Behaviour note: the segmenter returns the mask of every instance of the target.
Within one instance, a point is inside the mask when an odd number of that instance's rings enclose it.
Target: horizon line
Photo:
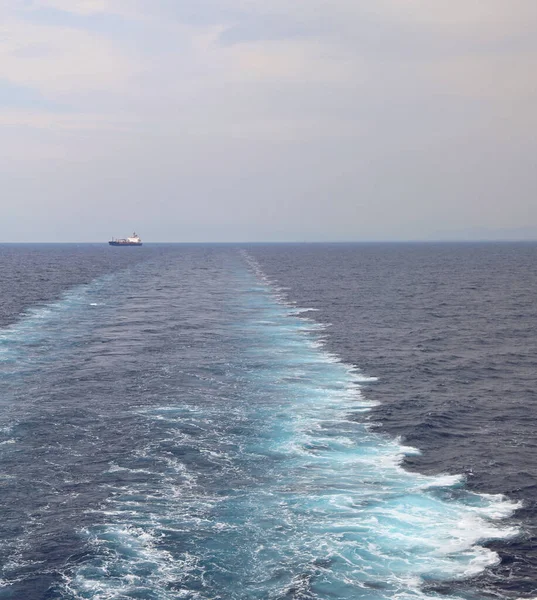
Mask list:
[[[458,243],[462,244],[473,243],[537,243],[537,236],[534,238],[486,238],[464,239],[452,239],[448,238],[430,239],[360,240],[292,240],[269,241],[265,240],[259,241],[169,241],[157,241],[143,242],[143,246],[148,245],[230,245],[236,244],[253,245],[261,245],[294,244],[298,245],[313,244],[390,244],[417,243],[421,244],[434,243]],[[0,241],[0,245],[25,245],[29,244],[38,245],[100,245],[107,246],[109,241]]]

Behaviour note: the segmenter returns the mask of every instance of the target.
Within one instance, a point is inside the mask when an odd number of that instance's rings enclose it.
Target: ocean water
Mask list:
[[[530,598],[536,596],[534,407],[536,372],[535,306],[537,245],[147,246],[135,249],[92,246],[0,246],[2,289],[0,344],[0,599],[95,599],[314,600],[321,599]]]

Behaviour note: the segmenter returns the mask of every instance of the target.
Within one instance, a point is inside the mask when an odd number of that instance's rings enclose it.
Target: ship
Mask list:
[[[138,234],[135,231],[130,237],[117,239],[113,238],[108,243],[112,246],[142,246],[142,241]]]

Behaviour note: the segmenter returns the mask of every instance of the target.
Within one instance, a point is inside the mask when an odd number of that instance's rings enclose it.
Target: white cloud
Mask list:
[[[406,0],[378,0],[375,4],[379,13],[388,18],[396,19],[402,22],[413,23],[433,31],[454,33],[459,35],[470,34],[477,34],[479,38],[496,38],[514,34],[519,34],[524,31],[534,30],[537,18],[537,4],[532,0]]]
[[[531,31],[537,27],[537,3],[521,0],[404,0],[270,0],[195,0],[37,0],[0,9],[0,77],[22,87],[32,88],[51,101],[52,109],[0,109],[1,153],[7,164],[17,163],[12,185],[23,195],[29,188],[18,187],[29,165],[44,170],[42,164],[61,166],[46,172],[55,196],[61,197],[66,179],[74,190],[85,177],[92,182],[94,194],[104,198],[110,185],[116,195],[144,205],[144,196],[158,190],[170,199],[166,209],[173,212],[174,191],[179,187],[194,200],[181,210],[205,209],[191,219],[202,224],[209,213],[224,219],[228,205],[251,221],[259,210],[247,203],[259,193],[268,203],[289,211],[298,224],[312,202],[319,202],[316,219],[337,228],[338,215],[347,215],[345,227],[352,231],[353,202],[367,200],[368,211],[396,232],[399,222],[419,222],[414,216],[425,205],[420,223],[454,213],[476,220],[478,211],[467,208],[477,198],[500,197],[504,188],[491,154],[481,161],[481,147],[501,147],[502,164],[508,164],[522,182],[528,180],[517,148],[534,149],[535,111],[533,72],[537,54]],[[498,200],[496,219],[506,218],[505,205]],[[223,205],[209,209],[216,196]]]
[[[132,76],[139,72],[139,67],[122,52],[113,41],[89,32],[58,26],[40,25],[13,18],[7,18],[0,27],[0,77],[22,86],[34,87],[46,96],[56,98],[84,92],[89,90],[112,91],[118,88],[125,88]]]
[[[39,0],[33,4],[34,8],[48,7],[56,9],[85,15],[103,12],[113,12],[117,3],[112,0]]]
[[[139,13],[131,9],[136,5],[135,0],[34,0],[30,3],[19,0],[18,9],[30,13],[38,11],[41,9],[53,9],[69,13],[86,16],[97,14],[116,14],[126,16],[133,16]]]
[[[0,113],[0,126],[11,127],[33,128],[41,130],[60,131],[92,131],[96,128],[112,131],[130,131],[137,123],[125,116],[84,113],[75,113],[69,114],[58,112],[51,112],[34,110],[32,111],[16,109],[3,109]]]

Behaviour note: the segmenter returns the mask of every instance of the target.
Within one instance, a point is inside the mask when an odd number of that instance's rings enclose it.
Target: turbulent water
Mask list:
[[[452,306],[446,274],[427,269],[437,248],[305,246],[241,247],[166,246],[137,248],[5,246],[0,249],[3,278],[0,346],[1,409],[0,414],[0,599],[124,599],[277,600],[483,598],[492,596],[531,597],[531,534],[534,515],[529,484],[513,490],[513,458],[503,474],[496,465],[494,490],[486,488],[487,466],[480,462],[488,447],[491,466],[501,452],[493,430],[475,439],[474,429],[483,427],[483,397],[465,401],[465,417],[457,424],[445,395],[451,364],[442,364],[441,349],[433,347],[427,392],[408,384],[401,370],[416,374],[415,355],[405,356],[408,345],[418,343],[400,333],[406,328],[434,337],[422,299],[428,296],[432,311],[442,312],[439,296]],[[506,277],[521,269],[526,276],[504,292],[526,300],[525,332],[533,327],[535,278],[526,268],[537,247],[485,246],[486,259],[502,267],[494,253],[510,252]],[[525,434],[534,424],[531,403],[535,380],[526,379],[526,411],[519,399],[520,448],[531,454]],[[503,353],[520,351],[506,320],[500,319],[494,332],[506,372],[512,367]],[[482,356],[467,343],[456,351],[469,359],[454,396],[467,386],[472,364]],[[511,377],[486,380],[503,396]],[[485,316],[503,307],[501,293],[497,304],[475,304]],[[446,419],[459,439],[461,459],[456,461]],[[443,259],[460,265],[459,248],[443,249]],[[454,329],[460,326],[458,312],[437,317]],[[517,467],[532,481],[531,462],[520,456]],[[499,414],[491,394],[490,419]],[[527,353],[535,339],[528,337],[521,350]],[[384,291],[387,281],[397,281],[396,290]],[[414,311],[400,310],[413,297]],[[384,307],[378,300],[386,292],[391,298]],[[468,259],[475,270],[481,255]]]

